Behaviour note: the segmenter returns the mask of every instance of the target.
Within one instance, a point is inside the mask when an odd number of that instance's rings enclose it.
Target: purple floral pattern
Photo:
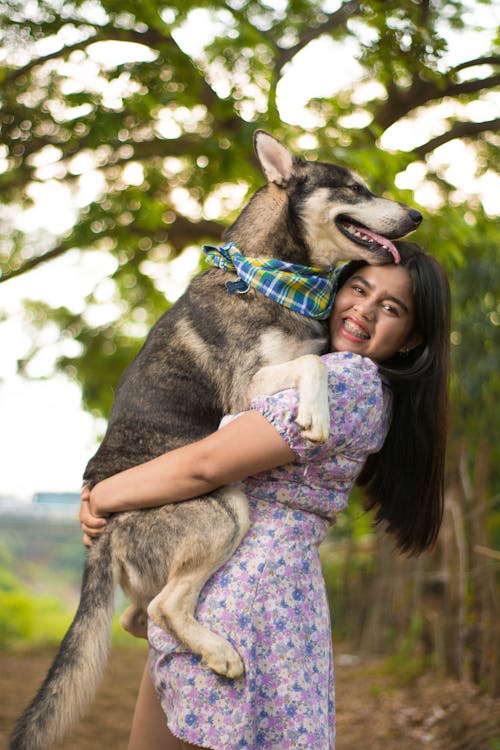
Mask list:
[[[211,578],[202,592],[196,616],[202,622],[228,639],[237,649],[245,664],[245,676],[233,681],[218,676],[202,666],[198,657],[186,652],[175,639],[151,623],[149,627],[151,673],[172,733],[188,742],[217,750],[333,750],[335,743],[334,681],[329,612],[318,549],[336,515],[346,507],[349,492],[368,454],[379,450],[389,427],[391,396],[383,386],[374,362],[351,353],[334,353],[323,356],[329,370],[331,433],[327,443],[318,447],[303,439],[294,419],[297,413],[297,396],[294,390],[255,399],[251,407],[260,411],[277,429],[298,457],[294,462],[250,478],[240,484],[249,498],[252,526],[234,556]]]

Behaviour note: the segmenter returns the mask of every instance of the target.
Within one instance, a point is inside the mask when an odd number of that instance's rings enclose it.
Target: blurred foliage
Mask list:
[[[327,538],[320,547],[322,567],[336,639],[341,640],[345,639],[355,642],[360,633],[360,615],[365,605],[359,599],[366,591],[367,584],[371,581],[374,570],[372,513],[364,510],[362,492],[356,486],[351,493],[348,506],[337,518],[335,524],[331,527]]]
[[[41,528],[39,523],[33,526],[28,523],[19,523],[18,534],[6,529],[0,533],[0,650],[26,646],[59,644],[72,621],[77,606],[85,549],[81,542],[81,533],[78,525],[68,534],[67,529],[48,522]],[[145,641],[133,638],[120,627],[119,618],[127,603],[123,595],[118,591],[112,630],[112,643],[145,648]]]
[[[68,613],[59,600],[49,596],[33,596],[29,590],[22,585],[14,590],[5,592],[0,589],[0,649],[16,647],[23,644],[38,645],[59,643],[67,629],[70,621]]]
[[[498,425],[499,380],[496,356],[500,326],[498,275],[499,226],[484,211],[470,181],[471,169],[462,180],[446,159],[446,145],[459,142],[465,165],[473,162],[474,177],[488,177],[498,168],[498,93],[498,39],[483,34],[482,21],[491,25],[493,1],[437,0],[343,0],[287,0],[271,3],[255,0],[208,1],[92,0],[0,0],[0,21],[5,45],[0,70],[1,99],[0,176],[0,281],[4,282],[42,267],[70,253],[98,264],[106,260],[102,278],[78,307],[52,307],[40,298],[26,302],[26,316],[34,331],[33,346],[18,366],[27,376],[48,330],[61,351],[54,365],[81,383],[85,407],[102,416],[108,413],[118,377],[137,350],[151,324],[176,296],[166,284],[170,261],[187,249],[218,239],[248,196],[262,181],[251,152],[253,129],[265,126],[306,158],[339,161],[363,174],[373,189],[414,204],[412,191],[394,186],[412,184],[424,203],[425,220],[414,238],[441,259],[450,275],[454,300],[453,435],[475,441],[486,435],[493,444],[495,473],[500,465]],[[332,95],[311,96],[303,111],[304,125],[284,121],[280,91],[290,67],[300,70],[301,56],[317,44],[318,75],[331,66]],[[65,231],[26,228],[22,218],[43,190],[66,189],[74,206]],[[394,136],[399,132],[408,133],[403,151]],[[339,49],[345,56],[346,72],[339,70]],[[472,33],[479,48],[471,50]]]
[[[8,648],[24,642],[35,643],[40,639],[44,642],[58,642],[64,634],[67,624],[67,613],[60,601],[51,596],[33,596],[28,587],[11,570],[13,562],[13,555],[3,544],[0,548],[0,649]]]
[[[15,587],[5,592],[0,585],[0,650],[16,648],[26,646],[32,647],[36,645],[59,645],[73,619],[75,610],[70,608],[63,602],[54,596],[48,595],[44,596],[36,595],[24,584],[18,582]],[[140,648],[146,648],[146,642],[141,639],[136,639],[122,629],[118,622],[122,610],[114,615],[112,627],[112,645],[136,646]]]

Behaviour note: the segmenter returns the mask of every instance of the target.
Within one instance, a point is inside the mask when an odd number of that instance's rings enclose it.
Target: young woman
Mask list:
[[[314,446],[303,439],[296,423],[297,395],[291,390],[253,400],[251,411],[224,421],[224,426],[213,435],[105,480],[83,496],[80,519],[86,540],[103,532],[106,514],[134,508],[152,507],[197,496],[224,484],[240,481],[251,503],[252,527],[234,555],[207,583],[200,598],[196,618],[230,640],[246,664],[244,677],[232,681],[213,674],[168,634],[151,623],[149,630],[150,662],[142,680],[128,750],[177,750],[200,747],[216,750],[332,750],[335,742],[335,711],[329,613],[317,549],[338,512],[346,506],[349,493],[355,481],[365,488],[368,507],[375,509],[377,523],[383,523],[403,552],[421,552],[435,541],[441,523],[446,425],[449,333],[449,289],[440,265],[413,243],[400,242],[401,264],[376,267],[353,261],[344,269],[330,322],[331,354],[323,356],[329,370],[330,436],[327,444]]]

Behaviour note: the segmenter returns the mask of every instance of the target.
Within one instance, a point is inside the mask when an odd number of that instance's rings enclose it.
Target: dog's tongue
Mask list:
[[[371,239],[379,245],[380,245],[384,248],[393,256],[394,262],[397,265],[400,261],[400,256],[397,249],[391,241],[385,237],[377,234],[371,230],[363,228],[363,234]]]

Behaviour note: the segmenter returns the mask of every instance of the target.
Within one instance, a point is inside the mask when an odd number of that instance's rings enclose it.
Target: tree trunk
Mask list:
[[[500,664],[499,655],[500,647],[499,606],[493,564],[493,558],[488,552],[491,546],[487,523],[487,490],[490,467],[490,447],[484,440],[478,447],[475,459],[473,482],[470,481],[467,463],[467,446],[463,443],[460,456],[460,475],[469,531],[471,599],[473,622],[470,633],[470,642],[472,658],[472,678],[476,683],[484,686],[495,695],[500,694]]]

